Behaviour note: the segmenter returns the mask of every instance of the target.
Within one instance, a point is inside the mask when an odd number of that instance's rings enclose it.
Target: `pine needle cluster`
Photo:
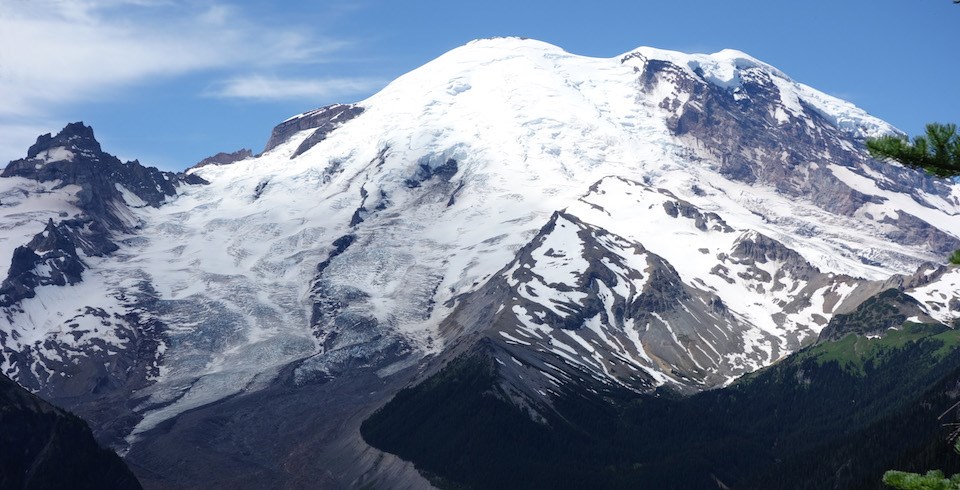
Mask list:
[[[948,178],[960,175],[960,138],[955,124],[947,124],[931,123],[926,126],[926,134],[914,137],[912,142],[901,136],[888,135],[868,140],[867,147],[872,156],[879,159],[892,159],[908,167],[921,169],[937,177]]]
[[[943,472],[938,470],[929,471],[925,474],[907,472],[891,470],[886,472],[883,476],[883,481],[886,485],[898,490],[960,490],[960,474],[955,474],[949,477],[945,476]],[[954,448],[956,452],[960,453],[960,439],[954,441]]]

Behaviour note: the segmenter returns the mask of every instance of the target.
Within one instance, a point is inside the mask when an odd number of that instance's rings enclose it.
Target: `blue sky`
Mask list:
[[[538,38],[580,55],[611,57],[641,46],[706,53],[736,48],[775,66],[798,81],[850,101],[913,135],[922,131],[926,121],[960,122],[960,7],[949,0],[737,1],[533,1],[337,0],[308,2],[139,0],[0,0],[0,162],[22,157],[39,133],[55,132],[68,122],[81,120],[93,126],[106,151],[170,170],[181,170],[210,154],[247,147],[259,152],[274,125],[291,115],[334,102],[354,102],[369,96],[391,80],[474,38],[510,35]]]

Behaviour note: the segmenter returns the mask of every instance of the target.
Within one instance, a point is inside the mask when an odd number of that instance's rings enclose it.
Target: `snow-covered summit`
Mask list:
[[[642,48],[622,57],[594,58],[574,55],[545,42],[515,38],[475,40],[405,74],[365,101],[310,111],[279,124],[265,155],[226,167],[205,167],[196,171],[212,185],[189,194],[160,215],[191,207],[191,229],[248,229],[244,235],[229,234],[223,252],[234,260],[209,262],[233,275],[274,277],[311,307],[308,320],[319,349],[297,372],[306,380],[314,371],[340,377],[347,352],[381,363],[386,352],[440,353],[452,340],[444,323],[456,308],[516,257],[558,210],[577,208],[598,182],[615,175],[637,183],[647,196],[666,190],[678,204],[643,201],[610,217],[627,195],[590,198],[591,206],[609,217],[589,215],[590,226],[613,229],[674,266],[681,282],[705,290],[731,309],[729,329],[743,332],[741,340],[722,347],[751,355],[724,362],[727,352],[713,358],[717,379],[764,365],[812,338],[850,293],[851,283],[828,283],[828,275],[881,280],[895,273],[907,273],[960,244],[951,229],[956,220],[958,189],[918,178],[914,173],[869,160],[859,137],[885,125],[857,109],[836,112],[828,96],[805,88],[770,66],[731,49],[712,55],[692,55]],[[736,274],[778,275],[774,267],[739,263],[744,241],[793,250],[799,256],[776,267],[805,262],[825,275],[815,280],[798,278],[790,290],[771,292],[776,284],[742,280]],[[722,216],[727,226],[747,234],[707,232],[662,226],[663,212],[640,212],[665,206]],[[186,245],[185,256],[201,256],[207,241]],[[678,328],[684,317],[656,321]],[[583,283],[556,286],[558,291],[583,287]],[[790,303],[795,310],[785,317],[778,311]],[[815,293],[831,299],[798,298]],[[217,209],[201,204],[216,198]]]
[[[263,154],[226,165],[195,167],[190,175],[209,185],[171,185],[147,207],[127,192],[159,188],[172,176],[149,172],[151,179],[106,182],[101,195],[132,224],[111,234],[117,249],[97,255],[77,251],[70,256],[83,264],[82,281],[60,286],[39,282],[34,295],[6,308],[0,318],[3,369],[31,386],[98,411],[91,386],[108,386],[132,405],[115,405],[127,423],[113,438],[146,445],[158,424],[226,398],[236,400],[280,384],[291,394],[299,387],[346,379],[354,392],[376,393],[385,381],[483,336],[509,353],[498,360],[526,365],[643,390],[665,384],[689,390],[718,385],[812,342],[834,314],[853,307],[895,274],[911,274],[925,261],[938,261],[960,245],[960,188],[870,159],[861,136],[893,129],[856,108],[793,81],[778,70],[734,50],[695,56],[643,47],[612,59],[578,56],[541,41],[505,38],[474,41],[406,74],[366,100],[307,111],[277,125]],[[23,195],[32,173],[4,186],[3,226],[98,208],[76,188],[84,206],[66,206],[72,195],[62,192],[48,205],[4,196]],[[956,315],[954,303],[937,298],[956,289],[953,275],[939,271],[911,285],[939,320]],[[519,371],[531,384],[517,388],[531,396],[547,396],[551,378]],[[43,263],[25,261],[27,270],[35,277],[51,277]],[[137,365],[139,376],[104,368]],[[26,172],[42,162],[26,158],[19,164]],[[71,171],[67,161],[43,171]]]

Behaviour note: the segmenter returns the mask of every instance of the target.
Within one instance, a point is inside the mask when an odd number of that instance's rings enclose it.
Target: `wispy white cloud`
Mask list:
[[[177,3],[142,0],[0,0],[0,88],[0,115],[24,115],[43,109],[44,105],[85,100],[111,94],[116,88],[159,77],[169,77],[202,70],[222,69],[238,66],[270,66],[317,61],[345,47],[346,41],[319,39],[310,33],[293,30],[259,28],[231,7],[213,4],[198,12],[189,6]]]
[[[367,92],[383,85],[383,80],[368,78],[337,78],[315,79],[289,79],[256,75],[228,79],[207,92],[209,96],[229,98],[263,100],[310,99],[324,99],[343,95]]]
[[[0,0],[0,132],[9,140],[6,128],[28,121],[46,120],[66,105],[82,102],[108,100],[120,90],[146,83],[198,73],[229,78],[219,85],[225,97],[277,99],[284,93],[311,95],[363,91],[370,87],[361,80],[291,81],[264,79],[257,85],[257,77],[235,78],[239,67],[246,73],[282,73],[284,67],[331,61],[351,45],[348,40],[327,38],[308,29],[294,26],[267,26],[241,8],[217,1],[191,2],[184,0]],[[258,85],[261,95],[252,95]]]

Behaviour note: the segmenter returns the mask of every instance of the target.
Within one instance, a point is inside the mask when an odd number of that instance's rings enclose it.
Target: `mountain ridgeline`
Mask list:
[[[5,376],[0,375],[0,489],[60,489],[64,488],[85,489],[141,489],[135,476],[115,453],[98,445],[90,429],[83,420],[51,405],[28,392]]]
[[[879,337],[867,338],[852,330],[799,351],[775,365],[744,377],[731,386],[683,398],[669,391],[640,395],[622,390],[599,392],[572,385],[552,399],[552,410],[540,421],[512,402],[502,386],[501,369],[490,345],[481,344],[473,351],[454,360],[422,382],[397,394],[392,401],[363,423],[362,433],[370,444],[414,462],[439,488],[704,488],[865,489],[884,488],[879,479],[886,469],[895,468],[922,472],[934,467],[960,472],[960,460],[946,439],[950,431],[942,424],[956,422],[960,414],[956,406],[960,384],[960,332],[940,325],[908,323]],[[857,320],[869,323],[888,306],[877,301],[845,317],[846,326]]]
[[[400,77],[366,101],[321,107],[277,124],[262,152],[219,153],[178,174],[119,160],[102,149],[89,126],[76,122],[39,140],[0,173],[0,371],[31,391],[85,419],[99,442],[120,452],[147,488],[519,487],[820,488],[825,478],[844,488],[871,487],[885,468],[951,467],[936,417],[950,405],[958,367],[953,326],[960,315],[960,269],[941,264],[947,252],[960,247],[960,186],[870,158],[864,138],[897,131],[892,126],[738,51],[686,54],[643,47],[609,59],[578,56],[537,40],[507,38],[474,41]]]

